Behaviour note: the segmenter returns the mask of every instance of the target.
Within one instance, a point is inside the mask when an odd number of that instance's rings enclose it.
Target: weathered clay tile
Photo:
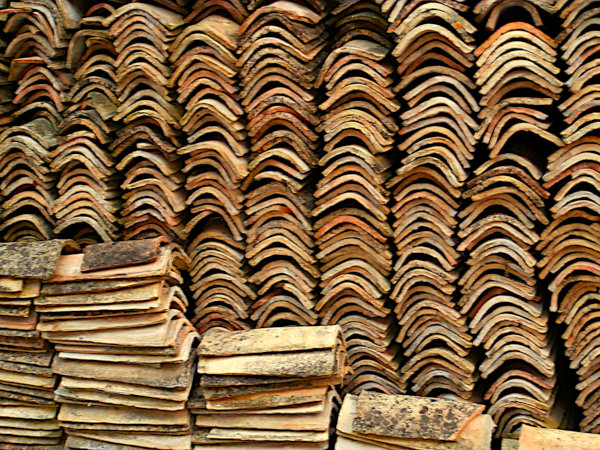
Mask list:
[[[599,204],[596,9],[586,1],[488,0],[471,3],[452,0],[346,0],[331,6],[317,0],[302,2],[215,0],[143,0],[120,5],[61,0],[0,2],[3,23],[0,65],[0,233],[8,242],[69,237],[83,245],[135,237],[167,236],[186,245],[192,267],[185,279],[194,298],[188,312],[200,332],[286,325],[338,324],[348,339],[348,359],[355,373],[347,379],[346,392],[374,390],[488,402],[500,435],[514,437],[522,425],[570,427],[555,416],[566,402],[557,396],[555,336],[563,341],[570,368],[578,377],[576,404],[583,410],[582,430],[600,431],[597,336]],[[4,352],[50,354],[41,333],[55,341],[63,360],[135,365],[187,362],[196,337],[180,316],[189,306],[176,288],[143,294],[150,284],[183,282],[181,267],[160,268],[128,266],[84,272],[80,255],[63,255],[59,273],[32,305],[29,283],[17,278],[0,276],[0,346]],[[68,404],[119,405],[140,409],[182,410],[185,391],[139,385],[137,394],[124,383],[70,378],[60,385],[58,398]],[[190,427],[65,422],[72,446],[189,447]],[[225,426],[213,433],[198,424],[193,438],[206,448],[251,446],[269,448],[321,448],[325,441],[300,444],[286,440],[302,435],[238,431]],[[16,399],[40,406],[52,403],[41,369],[32,369],[31,386],[15,385],[21,363],[0,355],[0,400],[4,407]],[[24,427],[24,436],[12,435],[0,419],[0,435],[16,446],[34,438],[47,447],[58,435],[55,421],[47,431]],[[248,398],[221,401],[221,406],[260,405],[263,400],[248,388]],[[144,328],[164,338],[166,347],[143,347]],[[117,349],[116,340],[128,331],[138,345]],[[555,37],[552,29],[560,18],[563,31]],[[478,346],[478,367],[471,353]],[[161,433],[181,433],[173,440]],[[407,444],[387,441],[387,447]]]
[[[125,180],[120,187],[125,191],[120,223],[126,230],[125,237],[149,237],[160,235],[183,242],[187,234],[183,225],[186,206],[183,185],[183,177],[172,177],[168,182],[161,174],[170,175],[164,167],[181,170],[174,149],[180,146],[179,133],[182,111],[174,101],[169,89],[172,71],[169,61],[172,52],[170,46],[184,24],[183,18],[178,12],[180,8],[169,10],[158,6],[133,3],[117,9],[103,21],[116,51],[114,63],[115,71],[115,81],[118,85],[119,101],[113,121],[122,121],[124,125],[111,145],[112,155],[118,163],[115,168],[125,174]],[[141,179],[154,181],[149,184],[141,183]]]
[[[491,32],[497,29],[496,25],[501,14],[506,10],[507,6],[501,1],[484,1],[477,3],[474,7],[473,11],[476,15],[477,22],[482,22],[487,18],[486,26],[487,30]],[[554,13],[558,11],[561,6],[560,0],[547,2],[543,1],[520,1],[515,4],[527,13],[532,23],[537,27],[541,27],[543,24],[540,12],[537,8],[550,13]]]
[[[73,242],[66,240],[54,240],[50,241],[35,243],[8,243],[0,244],[0,275],[21,278],[48,279],[54,274],[59,258],[64,248],[73,247]]]
[[[421,399],[417,397],[396,396],[371,393],[363,393],[358,396],[351,395],[345,396],[337,426],[338,434],[352,443],[359,443],[358,448],[397,448],[406,446],[410,448],[459,448],[466,446],[473,448],[489,448],[493,427],[493,423],[489,415],[481,414],[484,406],[465,402],[453,402],[435,399]],[[409,413],[414,407],[414,420],[406,421],[407,425],[413,428],[414,435],[407,437],[408,430],[404,431],[399,430],[392,420],[385,420],[385,416],[390,419],[397,409]],[[434,421],[436,425],[432,429],[430,416],[435,416],[436,401],[447,408],[463,409],[464,420],[460,423],[456,417],[446,418],[441,413]],[[373,430],[366,431],[361,425],[365,422],[373,419],[377,421]],[[440,440],[440,435],[446,427],[451,434],[452,440]],[[418,402],[429,402],[433,408],[426,407],[416,411]],[[384,405],[394,401],[397,406],[390,409],[384,409]],[[373,407],[369,411],[363,411],[366,405]],[[342,449],[344,444],[338,442],[337,448]],[[440,426],[440,422],[447,421],[447,426]],[[413,407],[410,403],[417,403]]]
[[[527,425],[523,427],[518,443],[518,448],[523,448],[539,446],[550,449],[557,448],[562,448],[570,446],[580,448],[583,450],[592,449],[598,445],[598,436],[587,433],[580,433],[562,430],[548,430],[535,428]]]
[[[53,185],[55,180],[49,169],[50,158],[49,153],[50,148],[56,145],[56,139],[53,133],[53,123],[45,118],[39,117],[22,126],[12,126],[0,135],[0,156],[3,163],[3,169],[0,173],[2,194],[5,201],[2,229],[6,240],[41,240],[52,238],[52,226],[55,219],[52,215],[54,195]],[[20,214],[23,207],[27,211]]]

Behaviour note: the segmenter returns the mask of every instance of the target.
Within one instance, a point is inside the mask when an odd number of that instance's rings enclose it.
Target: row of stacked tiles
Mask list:
[[[600,273],[600,186],[597,65],[599,2],[588,0],[522,1],[372,0],[329,2],[322,0],[154,0],[89,4],[80,0],[3,2],[2,87],[0,150],[0,235],[5,242],[69,237],[81,243],[164,236],[183,245],[192,262],[185,285],[191,301],[188,315],[200,333],[216,327],[234,330],[286,325],[339,324],[345,333],[353,373],[345,392],[369,390],[453,398],[486,403],[502,437],[523,426],[575,426],[590,432],[600,431],[600,360],[596,322]]]

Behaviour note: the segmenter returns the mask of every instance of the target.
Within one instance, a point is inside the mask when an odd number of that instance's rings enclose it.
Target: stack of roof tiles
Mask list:
[[[576,387],[579,392],[575,402],[583,411],[584,417],[580,424],[581,431],[600,433],[599,385],[600,367],[597,312],[600,286],[600,267],[598,262],[600,235],[600,165],[600,143],[598,114],[600,103],[600,84],[596,76],[599,61],[596,24],[600,17],[600,11],[593,2],[572,1],[561,12],[563,32],[557,37],[568,77],[565,82],[568,93],[560,108],[564,118],[562,135],[565,144],[549,157],[548,170],[544,176],[545,187],[553,193],[550,210],[553,220],[544,231],[539,246],[542,258],[539,262],[541,278],[547,280],[551,298],[550,310],[557,313],[556,322],[563,325],[562,337],[571,369],[576,371],[579,381]]]
[[[248,6],[252,12],[243,22],[238,31],[238,62],[241,90],[239,94],[248,121],[246,125],[251,145],[249,172],[242,186],[245,191],[246,205],[247,246],[245,252],[252,269],[249,281],[255,285],[258,297],[251,310],[258,326],[263,327],[286,324],[313,325],[317,323],[317,315],[314,310],[317,300],[316,291],[320,274],[316,264],[311,216],[313,198],[311,174],[317,162],[318,138],[315,128],[318,123],[317,106],[313,84],[319,68],[325,57],[328,38],[324,22],[324,3],[319,0],[297,3],[284,0],[251,2]]]
[[[392,115],[400,108],[391,89],[393,69],[387,58],[392,44],[386,35],[387,23],[371,3],[346,3],[334,9],[331,27],[335,30],[329,55],[322,66],[315,84],[326,92],[327,99],[319,106],[323,113],[318,130],[323,133],[324,155],[319,161],[322,176],[315,189],[315,234],[319,250],[317,257],[321,265],[321,297],[316,307],[323,323],[341,325],[345,335],[353,374],[345,389],[351,393],[370,388],[390,393],[399,393],[398,348],[394,341],[396,329],[390,306],[386,300],[390,288],[389,277],[393,257],[387,245],[391,230],[387,222],[389,196],[383,184],[389,176],[391,163],[388,152],[392,150],[397,127]]]
[[[50,151],[57,143],[54,125],[45,117],[39,117],[21,125],[13,125],[5,130],[0,136],[0,167],[2,204],[0,232],[4,241],[43,241],[52,237],[54,224],[53,210],[55,179],[50,170]]]
[[[187,301],[179,285],[182,281],[181,270],[187,268],[187,259],[177,246],[165,242],[164,237],[148,240],[89,245],[84,252],[61,256],[52,277],[44,283],[39,297],[35,299],[36,309],[40,314],[38,328],[44,337],[54,344],[58,353],[51,370],[62,377],[54,395],[61,404],[58,420],[68,435],[66,447],[81,448],[102,445],[117,445],[169,449],[185,449],[190,447],[191,429],[186,403],[192,385],[194,356],[193,345],[198,336],[185,316]]]
[[[185,22],[179,13],[158,6],[135,2],[122,6],[101,22],[107,29],[116,51],[115,74],[119,102],[116,115],[112,119],[123,124],[110,148],[124,179],[121,186],[123,190],[121,216],[125,239],[164,236],[174,241],[182,241],[186,239],[184,216],[186,205],[182,165],[176,152],[180,146],[179,133],[181,118],[181,110],[174,100],[169,84],[172,71],[169,59],[171,54],[170,45],[178,35]]]
[[[187,203],[190,207],[191,219],[186,227],[186,232],[191,235],[186,248],[193,263],[190,272],[192,279],[191,291],[195,302],[195,315],[192,321],[200,332],[216,326],[231,330],[248,329],[250,302],[257,297],[249,283],[245,268],[244,241],[246,230],[244,219],[244,197],[241,186],[248,173],[246,134],[244,120],[244,111],[238,100],[237,57],[239,24],[247,15],[246,9],[234,1],[211,7],[209,2],[202,0],[195,3],[192,13],[186,18],[187,26],[172,44],[171,60],[175,68],[170,84],[177,87],[178,101],[186,109],[182,119],[183,131],[187,134],[189,144],[177,150],[185,157],[183,171],[186,175]]]
[[[62,435],[57,419],[58,406],[54,399],[54,390],[57,378],[51,367],[54,352],[36,329],[38,322],[38,315],[34,309],[33,300],[39,296],[42,281],[52,276],[63,248],[68,246],[68,241],[56,240],[36,243],[18,243],[0,244],[0,443],[4,446],[15,448],[23,448],[27,446],[43,446],[47,448],[60,443]]]
[[[457,251],[458,241],[456,234],[459,200],[476,144],[474,133],[478,125],[473,116],[480,110],[473,94],[475,86],[467,75],[473,64],[473,34],[476,29],[463,16],[468,7],[455,3],[447,4],[430,1],[422,4],[414,3],[401,9],[394,9],[389,18],[397,43],[392,54],[397,58],[400,81],[395,89],[408,106],[401,114],[402,123],[400,148],[403,158],[395,176],[388,184],[393,190],[394,244],[397,258],[392,279],[393,289],[390,295],[396,304],[395,311],[400,326],[397,337],[407,358],[401,370],[401,384],[403,391],[410,390],[420,395],[449,395],[465,399],[471,398],[477,378],[475,360],[470,354],[472,345],[466,324],[466,316],[458,311],[455,298],[460,255]]]
[[[114,125],[111,120],[116,113],[118,101],[116,94],[115,64],[116,52],[106,29],[102,24],[103,19],[112,13],[114,9],[105,4],[100,4],[92,7],[86,12],[79,23],[79,29],[72,36],[66,57],[66,66],[73,73],[73,84],[67,96],[71,104],[64,112],[64,119],[57,130],[59,134],[58,145],[49,153],[51,171],[57,175],[57,186],[58,196],[54,204],[54,213],[56,220],[54,231],[56,235],[68,236],[83,244],[112,241],[118,239],[121,231],[118,222],[118,214],[120,207],[118,174],[108,147],[114,136]]]
[[[498,426],[496,434],[504,436],[517,431],[522,424],[544,426],[549,417],[555,400],[556,374],[553,341],[550,336],[547,311],[536,283],[536,257],[534,247],[540,239],[537,230],[548,222],[544,209],[544,200],[549,196],[540,183],[545,156],[534,145],[550,148],[561,144],[561,140],[548,130],[550,107],[560,94],[562,86],[557,77],[555,42],[535,26],[525,22],[510,22],[500,26],[497,21],[507,4],[500,2],[490,4],[481,1],[474,9],[477,21],[485,24],[489,36],[475,51],[478,69],[474,76],[481,94],[479,115],[482,119],[479,135],[489,151],[488,159],[476,169],[463,194],[468,203],[461,213],[460,234],[462,241],[457,249],[466,251],[468,268],[460,280],[462,297],[459,301],[462,311],[470,316],[469,327],[474,337],[474,343],[486,351],[479,365],[480,376],[486,380],[484,399],[491,402],[490,412]]]
[[[486,402],[502,436],[517,434],[522,425],[558,426],[554,413],[570,402],[583,410],[582,430],[600,432],[600,411],[597,309],[600,215],[597,26],[599,6],[597,0],[339,0],[150,0],[91,2],[86,0],[0,1],[0,241],[43,241],[59,236],[85,244],[162,236],[184,245],[190,258],[191,320],[199,332],[295,325],[340,325],[348,344],[348,358],[354,370],[345,387],[347,393],[374,390]],[[0,306],[0,338],[16,347],[31,339],[33,349],[42,350],[28,291],[14,292]],[[45,311],[38,327],[51,335],[63,320],[97,326],[88,313]],[[559,395],[560,377],[579,379],[577,400]],[[43,390],[27,393],[29,401],[49,399]],[[127,312],[119,321],[132,324],[134,314]],[[71,436],[72,446],[89,445]],[[41,358],[38,371],[49,373]],[[116,300],[112,312],[126,304]]]
[[[15,95],[12,101],[16,106],[10,125],[0,137],[0,168],[2,203],[0,234],[5,241],[50,239],[53,235],[54,222],[55,178],[50,172],[50,150],[57,145],[56,135],[61,121],[71,77],[65,66],[65,58],[70,36],[68,29],[76,27],[79,17],[70,15],[53,2],[24,1],[15,3],[12,8],[2,10],[3,14],[9,16],[3,29],[9,41],[3,56],[11,59],[7,79],[16,83]]]
[[[190,400],[191,411],[196,414],[193,441],[197,449],[230,448],[289,448],[328,449],[332,412],[340,404],[334,386],[342,384],[347,368],[347,354],[341,330],[338,326],[318,326],[314,327],[287,327],[230,332],[214,329],[204,334],[198,349],[198,372],[200,376]]]

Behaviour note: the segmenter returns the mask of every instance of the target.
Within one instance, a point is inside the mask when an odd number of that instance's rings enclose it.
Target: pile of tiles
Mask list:
[[[51,370],[62,377],[55,391],[56,399],[61,405],[58,418],[67,435],[66,447],[85,448],[106,444],[167,449],[185,449],[190,447],[191,433],[190,418],[186,405],[193,379],[194,345],[198,335],[184,315],[188,302],[179,286],[182,281],[181,271],[186,269],[188,261],[179,248],[161,238],[147,240],[89,245],[84,252],[61,256],[52,277],[45,282],[35,303],[40,316],[38,327],[43,337],[54,344],[57,352]]]
[[[399,395],[390,395],[364,391],[357,396],[350,394],[344,398],[337,424],[337,438],[336,449],[342,450],[395,449],[478,449],[482,450],[490,448],[494,424],[490,416],[482,413],[485,407],[475,403]]]
[[[36,1],[12,2],[12,8],[2,9],[2,15],[7,17],[4,27],[5,39],[9,42],[2,56],[10,58],[8,81],[14,82],[16,87],[12,101],[17,107],[11,114],[11,125],[0,137],[0,156],[2,163],[0,167],[2,205],[0,233],[4,241],[14,241],[26,239],[43,240],[52,238],[55,223],[54,206],[56,181],[54,175],[50,173],[50,149],[56,146],[58,129],[63,118],[66,97],[71,78],[66,66],[66,54],[71,35],[70,30],[77,27],[80,16],[77,8],[69,8],[66,2]]]
[[[559,107],[564,117],[562,136],[565,144],[549,157],[548,170],[544,175],[545,187],[554,194],[550,202],[552,221],[543,232],[538,246],[542,256],[539,262],[541,279],[547,280],[550,294],[550,310],[557,313],[556,320],[563,331],[561,335],[572,370],[576,372],[579,382],[576,387],[579,392],[575,402],[583,411],[584,417],[580,424],[581,431],[600,433],[599,383],[600,367],[598,328],[598,301],[600,297],[600,266],[598,261],[600,236],[600,143],[598,113],[600,105],[600,83],[595,75],[600,58],[597,53],[597,31],[594,24],[600,19],[600,10],[589,2],[572,1],[561,12],[563,32],[557,37],[568,77],[565,82],[568,92],[565,100]]]
[[[484,399],[492,404],[489,411],[498,427],[496,436],[507,436],[518,432],[521,425],[552,426],[551,414],[556,394],[555,344],[550,334],[547,310],[537,283],[535,246],[540,239],[538,230],[548,223],[543,202],[550,196],[540,183],[547,154],[540,153],[537,147],[548,149],[562,145],[562,141],[548,130],[552,104],[560,95],[562,84],[556,77],[559,71],[556,62],[556,42],[534,25],[517,21],[497,26],[497,19],[504,7],[500,2],[491,8],[480,2],[474,9],[478,22],[484,22],[490,36],[475,50],[477,69],[474,77],[481,95],[479,116],[482,120],[479,136],[489,151],[488,159],[476,169],[463,194],[468,203],[459,215],[461,219],[459,236],[463,239],[458,248],[468,256],[466,270],[459,281],[462,296],[459,301],[461,312],[470,318],[469,326],[476,345],[484,348],[485,355],[478,368],[483,379]]]
[[[574,428],[600,433],[600,360],[597,304],[600,287],[600,96],[598,49],[598,0],[217,0],[0,0],[0,241],[44,241],[60,236],[84,245],[163,236],[183,246],[189,257],[189,275],[170,281],[189,290],[190,308],[181,293],[116,313],[128,302],[113,297],[114,306],[47,304],[41,298],[88,296],[78,291],[38,296],[32,280],[20,291],[0,291],[0,344],[20,354],[28,347],[40,354],[35,359],[0,360],[39,373],[29,381],[40,384],[53,358],[38,330],[57,343],[60,333],[72,333],[55,367],[93,352],[94,343],[70,342],[88,326],[140,329],[162,321],[190,330],[182,310],[199,333],[285,326],[339,325],[343,333],[352,370],[342,392],[357,394],[364,390],[486,403],[497,426],[496,437],[516,437],[523,425]],[[50,379],[42,390],[22,378],[22,401],[50,405]],[[120,392],[82,399],[107,405],[127,396],[130,407],[142,409],[143,397]],[[83,391],[69,380],[56,395],[66,405]],[[146,296],[159,292],[125,283],[117,289]],[[141,366],[174,354],[134,354]],[[159,405],[181,409],[181,400],[160,393]],[[87,446],[88,438],[70,433],[70,446]],[[39,321],[30,304],[33,298],[42,314]],[[13,395],[0,384],[0,399]]]
[[[0,215],[0,233],[5,241],[41,241],[49,239],[53,236],[54,220],[52,214],[54,206],[54,191],[55,179],[50,170],[50,151],[57,143],[54,124],[44,116],[32,120],[23,125],[14,125],[4,131],[0,136],[0,193],[3,200]]]
[[[229,332],[215,328],[204,335],[198,349],[198,379],[189,403],[190,411],[196,415],[193,442],[196,449],[229,448],[288,448],[327,449],[329,445],[331,416],[339,406],[339,398],[334,386],[341,385],[348,370],[346,348],[339,326],[317,326],[313,327],[287,327]]]
[[[238,98],[239,94],[236,77],[238,73],[237,59],[239,22],[247,16],[246,10],[237,2],[230,2],[211,10],[200,0],[194,5],[194,12],[186,18],[187,25],[171,45],[171,61],[175,68],[170,80],[170,85],[177,88],[177,101],[186,109],[181,121],[189,144],[177,150],[185,158],[183,172],[186,176],[187,203],[192,217],[186,226],[186,231],[191,237],[187,245],[187,251],[192,261],[190,271],[192,282],[190,287],[195,303],[193,323],[201,333],[213,327],[224,327],[231,330],[249,329],[249,308],[256,295],[249,285],[245,267],[244,242],[246,231],[244,220],[244,197],[241,186],[248,172],[246,135],[243,110]]]
[[[346,3],[334,9],[331,27],[335,32],[332,40],[334,44],[322,66],[315,84],[326,91],[327,99],[319,107],[324,111],[318,130],[323,133],[325,154],[319,161],[322,177],[316,186],[314,216],[321,276],[321,297],[316,306],[323,324],[338,324],[344,329],[353,376],[345,388],[349,393],[371,388],[390,393],[400,393],[398,346],[393,340],[397,333],[387,295],[391,287],[387,276],[391,273],[392,255],[386,244],[392,233],[387,221],[389,199],[383,184],[390,174],[391,159],[387,153],[393,148],[394,138],[398,128],[392,116],[400,109],[391,89],[393,69],[388,59],[391,43],[386,37],[387,22],[377,12],[373,5],[366,3]]]
[[[396,36],[397,44],[392,53],[397,58],[399,79],[395,90],[407,104],[400,117],[402,121],[400,149],[403,157],[395,176],[387,183],[393,194],[392,206],[394,247],[397,257],[392,278],[393,287],[390,296],[396,303],[394,310],[400,327],[396,339],[402,346],[407,359],[402,366],[400,384],[403,392],[410,390],[416,394],[468,399],[472,397],[477,379],[475,357],[471,354],[472,340],[466,324],[466,315],[458,310],[456,296],[460,257],[457,235],[457,216],[460,206],[460,197],[466,180],[477,141],[474,135],[478,125],[474,117],[480,108],[474,96],[475,86],[467,74],[473,65],[474,35],[476,28],[464,17],[468,7],[462,3],[414,2],[402,9],[389,12],[390,29]]]
[[[68,236],[82,244],[108,242],[119,239],[121,231],[118,221],[118,212],[120,208],[118,173],[108,148],[114,137],[115,126],[111,120],[116,114],[118,101],[116,96],[117,86],[114,69],[116,52],[107,31],[101,22],[114,10],[105,4],[101,4],[89,9],[79,23],[79,30],[72,35],[66,58],[66,66],[73,74],[73,84],[67,97],[71,104],[64,112],[64,119],[57,130],[59,134],[58,145],[49,154],[51,171],[57,175],[57,198],[54,204],[54,214],[57,220],[53,231],[57,235]]]
[[[250,141],[249,172],[242,185],[245,192],[245,205],[247,234],[245,254],[251,267],[249,282],[256,286],[258,300],[254,304],[251,311],[259,327],[283,325],[315,325],[318,319],[314,309],[318,298],[316,293],[320,274],[314,256],[313,226],[311,222],[313,191],[311,176],[318,160],[319,138],[315,128],[318,123],[316,94],[313,84],[325,56],[328,42],[323,10],[325,2],[318,0],[297,3],[284,0],[252,2],[248,5],[251,12],[238,29],[238,61],[240,88],[239,97],[247,119],[246,127]]]
[[[121,187],[123,191],[120,222],[125,230],[123,237],[127,239],[164,236],[175,242],[186,239],[184,215],[186,209],[184,184],[185,178],[181,171],[182,165],[176,152],[181,145],[179,137],[181,109],[174,101],[169,85],[172,71],[169,59],[171,55],[170,45],[179,34],[184,24],[182,15],[165,8],[136,2],[121,6],[101,22],[107,29],[116,53],[114,68],[118,99],[117,114],[111,119],[124,123],[110,147],[113,158],[118,162],[116,167],[123,176]]]
[[[57,420],[58,406],[54,399],[54,391],[57,378],[51,367],[54,352],[36,329],[38,322],[38,316],[33,307],[33,300],[39,296],[42,282],[52,276],[62,251],[69,248],[68,241],[56,240],[36,243],[0,243],[0,443],[6,446],[43,446],[47,448],[60,443],[62,431]]]

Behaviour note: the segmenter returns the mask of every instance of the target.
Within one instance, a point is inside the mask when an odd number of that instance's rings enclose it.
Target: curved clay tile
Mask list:
[[[441,147],[444,143],[452,151],[451,154],[454,154],[454,158],[460,158],[460,160],[469,160],[473,158],[474,146],[469,142],[464,140],[455,127],[442,126],[445,124],[452,125],[452,120],[446,117],[440,117],[437,125],[435,118],[424,123],[412,133],[405,138],[402,143],[398,146],[400,150],[405,150],[409,153],[413,153],[417,150],[422,150],[433,145]],[[473,138],[469,130],[468,134]],[[462,171],[457,169],[459,174]]]
[[[391,9],[388,19],[389,23],[399,22],[405,19],[409,15],[418,7],[429,6],[430,3],[434,3],[433,8],[439,8],[438,2],[452,9],[463,13],[469,10],[468,6],[463,4],[458,1],[450,0],[440,0],[435,2],[435,3],[430,0],[386,0],[382,6],[382,11],[386,12]]]
[[[239,24],[242,23],[247,16],[248,12],[244,4],[238,0],[199,0],[194,3],[191,11],[185,19],[186,23],[193,23],[201,20],[207,17],[212,17],[216,15],[224,16],[223,11]]]
[[[410,47],[406,50],[407,56],[400,61],[396,71],[404,77],[412,76],[414,78],[420,77],[428,71],[433,73],[441,67],[446,67],[459,73],[462,74],[473,65],[474,58],[471,53],[465,54],[457,49],[444,39],[433,34],[423,36],[412,43]],[[423,80],[423,82],[433,82],[436,80]],[[420,88],[418,84],[415,84],[414,89]]]
[[[547,129],[550,124],[542,122],[548,118],[546,114],[533,108],[523,106],[524,102],[517,97],[512,99],[506,99],[487,111],[488,113],[481,124],[479,131],[476,133],[476,137],[483,138],[485,143],[489,143],[494,136],[494,143],[498,140],[502,127],[512,117],[538,124],[542,128]],[[537,102],[535,98],[527,102],[533,106],[545,106],[551,103],[551,99],[546,99],[542,102]]]
[[[557,56],[556,52],[557,42],[547,36],[544,32],[533,26],[524,22],[510,22],[498,29],[482,44],[475,50],[475,56],[477,56],[482,64],[477,64],[481,66],[489,57],[496,48],[517,39],[534,44],[542,51],[552,56]]]
[[[389,183],[401,176],[407,173],[411,173],[419,170],[423,167],[433,166],[438,171],[444,173],[448,184],[455,188],[460,188],[467,178],[467,174],[456,155],[445,147],[439,146],[440,147],[427,148],[412,152],[402,160],[403,166],[397,170],[396,175]],[[434,131],[428,127],[424,127],[421,132],[416,133],[411,136],[420,135]],[[442,127],[433,127],[437,129]]]
[[[496,183],[513,185],[517,190],[525,195],[540,208],[544,207],[542,199],[550,198],[550,194],[529,176],[524,170],[519,167],[506,165],[493,168],[471,180],[467,184],[468,190],[462,195],[466,198],[474,196],[484,192]]]
[[[457,48],[465,54],[470,53],[474,50],[474,47],[468,44],[456,35],[449,29],[437,24],[423,24],[413,28],[408,32],[407,32],[402,41],[398,41],[396,46],[391,53],[394,57],[398,58],[405,54],[409,45],[421,36],[429,33],[439,35],[453,44]]]
[[[597,12],[597,8],[586,11],[587,12],[576,17],[578,18],[566,28],[557,36],[556,40],[561,43],[561,49],[564,51],[563,58],[571,63],[573,61],[575,54],[579,53],[580,49],[588,46],[592,42],[594,42],[594,36],[593,30],[598,21]]]
[[[445,348],[430,348],[413,356],[407,361],[403,367],[403,372],[400,379],[401,382],[406,383],[411,377],[416,376],[419,372],[428,370],[428,366],[441,367],[450,374],[458,379],[468,379],[475,370],[475,365],[471,358],[462,358],[456,355],[451,351]]]
[[[578,222],[572,224],[568,223],[555,222],[550,226],[554,229],[554,225],[559,224],[550,235],[541,236],[545,239],[538,247],[543,257],[539,261],[538,265],[543,268],[558,250],[568,249],[572,245],[576,247],[580,245],[589,248],[593,246],[597,239],[598,234],[598,230],[591,226],[588,221],[583,220],[580,214],[571,213],[571,216],[579,219]],[[567,215],[566,220],[570,219]]]
[[[437,250],[437,253],[444,256],[444,259],[453,265],[457,264],[460,256],[456,251],[453,246],[444,240],[438,238],[438,234],[431,230],[416,231],[404,239],[396,242],[396,251],[398,255],[403,255],[405,251],[410,252],[413,248],[416,253],[422,248],[427,248],[427,244]],[[397,262],[394,267],[395,271],[401,267]]]
[[[352,155],[348,155],[334,161],[326,170],[322,171],[323,176],[322,180],[317,183],[317,190],[329,184],[330,180],[336,180],[338,177],[346,175],[353,175],[361,178],[361,183],[367,183],[381,195],[387,199],[387,191],[382,188],[387,173],[381,174],[374,173],[373,168],[366,162],[362,159]]]
[[[191,44],[198,45],[198,42],[202,42],[206,46],[215,48],[224,55],[228,55],[228,52],[235,52],[238,47],[238,37],[237,33],[239,26],[234,22],[222,16],[214,16],[202,20],[186,27],[171,44],[171,53],[169,57],[172,62],[176,61],[188,51],[192,49]]]
[[[242,155],[237,155],[225,142],[213,140],[215,141],[203,141],[202,144],[198,143],[182,147],[177,152],[188,156],[185,162],[184,173],[190,172],[194,166],[210,165],[216,168],[220,174],[228,174],[222,179],[229,179],[237,188],[248,173],[248,166]]]
[[[475,221],[479,217],[485,214],[487,209],[494,210],[496,205],[505,210],[509,211],[513,210],[520,218],[527,228],[533,228],[535,220],[539,220],[542,223],[546,224],[549,222],[543,211],[528,201],[525,205],[520,201],[523,197],[521,193],[510,187],[499,187],[497,189],[486,191],[475,201],[467,208],[462,210],[464,221],[464,226],[468,226]]]
[[[130,18],[136,19],[138,17],[148,21],[159,28],[160,32],[167,34],[171,33],[178,28],[185,24],[181,15],[177,13],[164,8],[159,7],[152,5],[146,5],[142,8],[139,3],[132,3],[123,6],[117,9],[101,23],[105,27],[120,27],[126,25]]]
[[[438,190],[435,186],[427,184],[424,184],[415,186],[415,191],[411,193],[404,199],[399,196],[394,197],[397,201],[392,210],[396,219],[395,227],[401,224],[410,224],[416,221],[409,216],[412,214],[422,215],[418,220],[430,221],[439,224],[441,230],[448,230],[456,226],[458,222],[454,218],[456,214],[456,209],[452,207],[452,199],[449,205],[444,196],[436,196]],[[420,186],[425,191],[424,195],[417,190]],[[450,232],[443,232],[449,237],[453,234]],[[426,220],[429,216],[430,220]]]
[[[252,35],[264,27],[273,24],[286,28],[298,38],[307,43],[316,39],[326,33],[326,26],[322,23],[318,24],[325,15],[319,16],[313,12],[299,4],[290,2],[284,0],[280,0],[253,12],[244,22],[238,31],[239,36],[248,35]],[[303,9],[302,13],[308,13],[305,17],[298,16],[294,17],[292,10]],[[271,8],[275,10],[267,11],[263,8]],[[278,8],[289,8],[277,11]]]
[[[564,121],[567,125],[571,125],[576,120],[586,114],[589,110],[593,110],[598,105],[599,91],[598,86],[591,85],[593,86],[587,86],[580,90],[559,106],[564,116]]]
[[[526,0],[497,0],[494,2],[481,2],[476,5],[474,11],[478,10],[476,20],[481,23],[487,15],[486,29],[491,32],[496,29],[499,18],[507,8],[514,9],[519,8],[526,12],[531,18],[531,23],[537,27],[542,27],[544,23],[536,7],[536,6],[545,10],[552,10],[552,6],[546,2]]]
[[[541,326],[530,320],[524,320],[522,315],[509,312],[505,312],[501,314],[497,314],[493,321],[491,321],[484,326],[474,340],[473,345],[482,345],[482,340],[488,336],[501,336],[502,330],[507,327],[514,326],[514,323],[519,322],[521,330],[523,330],[522,334],[530,334],[536,337],[540,341],[544,341],[544,340],[548,334],[548,330],[547,326]]]
[[[431,22],[443,21],[447,23],[449,28],[451,27],[458,32],[464,42],[469,43],[475,40],[472,35],[478,30],[469,22],[455,9],[442,3],[437,3],[431,2],[427,4],[418,6],[399,21],[396,21],[390,25],[389,32],[393,32],[397,35],[396,40],[398,41],[404,38],[410,31],[424,23]]]
[[[461,192],[449,183],[443,174],[431,167],[425,166],[416,167],[411,171],[397,179],[396,177],[390,179],[387,184],[387,187],[393,188],[392,194],[394,195],[408,187],[411,183],[418,182],[426,185],[443,186],[445,192],[454,198],[458,198],[461,196]]]
[[[318,80],[320,80],[316,86],[319,87],[323,81],[328,81],[335,72],[336,71],[330,71],[334,66],[338,59],[347,55],[351,55],[355,57],[354,59],[358,61],[380,61],[384,59],[388,52],[388,49],[381,45],[364,39],[355,39],[350,41],[330,52],[327,58],[321,68]],[[329,77],[326,75],[329,71],[331,75]]]
[[[3,236],[5,241],[11,242],[18,241],[23,238],[34,239],[38,241],[50,240],[53,236],[53,231],[51,226],[49,226],[47,221],[37,215],[31,214],[18,214],[20,215],[9,218],[5,218],[0,226],[0,231]]]
[[[184,88],[179,86],[185,86],[190,83],[185,81],[196,74],[196,72],[202,70],[213,74],[216,80],[222,84],[226,83],[225,78],[234,78],[237,73],[235,69],[236,58],[230,53],[222,54],[213,48],[201,46],[187,52],[174,63],[172,64],[173,69],[168,86],[171,87],[178,86],[178,92],[182,92]],[[232,85],[229,89],[235,89]]]
[[[393,72],[392,67],[384,61],[373,61],[366,56],[357,55],[351,54],[345,54],[331,64],[328,70],[321,69],[315,83],[316,88],[320,87],[325,83],[330,90],[334,84],[330,82],[335,79],[340,78],[342,74],[348,71],[348,66],[355,66],[360,67],[360,70],[375,80],[385,80],[386,86],[389,81],[389,77]]]

